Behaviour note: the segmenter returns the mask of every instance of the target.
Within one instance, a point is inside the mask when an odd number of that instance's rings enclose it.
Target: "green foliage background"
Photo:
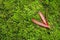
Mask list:
[[[0,0],[0,40],[60,40],[60,0]],[[38,12],[41,11],[43,13],[47,20],[51,28],[50,30],[49,30],[45,28],[43,28],[35,24],[30,20],[33,18],[34,18],[39,21],[40,21],[41,18],[39,17]]]

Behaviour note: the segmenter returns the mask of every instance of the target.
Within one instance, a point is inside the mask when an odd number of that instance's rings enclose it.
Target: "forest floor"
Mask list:
[[[0,40],[60,40],[60,13],[59,15],[60,11],[60,0],[0,0]],[[41,11],[44,15],[48,22],[50,26],[50,29],[47,29],[37,25],[32,22],[32,18],[34,18],[39,21],[41,21],[41,19],[38,14],[39,11]]]

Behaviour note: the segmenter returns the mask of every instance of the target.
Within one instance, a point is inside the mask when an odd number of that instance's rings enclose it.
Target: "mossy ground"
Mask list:
[[[60,0],[0,0],[0,40],[60,40]],[[43,13],[47,20],[51,28],[50,30],[49,30],[45,28],[43,28],[35,24],[30,20],[33,18],[34,18],[39,21],[40,21],[41,18],[39,17],[38,12],[41,11]]]

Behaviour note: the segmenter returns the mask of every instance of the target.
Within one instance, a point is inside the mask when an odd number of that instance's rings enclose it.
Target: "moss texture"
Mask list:
[[[60,0],[0,0],[0,40],[60,40]],[[50,30],[49,30],[45,28],[43,28],[35,24],[30,20],[33,18],[34,18],[39,21],[40,21],[41,18],[39,17],[38,12],[41,11],[43,13],[47,20],[51,28]]]

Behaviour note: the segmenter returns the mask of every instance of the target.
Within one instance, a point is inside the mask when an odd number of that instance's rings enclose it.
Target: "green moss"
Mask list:
[[[60,0],[0,0],[0,40],[60,40],[60,13],[59,15],[60,11]],[[50,30],[43,28],[35,24],[30,20],[33,18],[34,18],[39,21],[41,20],[38,14],[39,10],[40,11],[43,13],[47,20],[51,28]]]

